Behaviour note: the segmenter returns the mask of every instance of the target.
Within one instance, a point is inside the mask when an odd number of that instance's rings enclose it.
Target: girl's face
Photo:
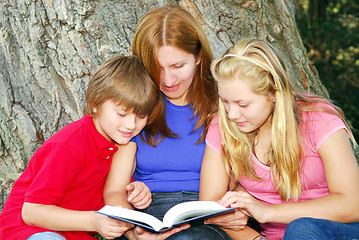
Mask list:
[[[160,81],[160,89],[171,102],[176,105],[182,106],[187,104],[186,95],[191,84],[192,84],[195,74],[196,70],[196,66],[200,63],[200,58],[196,58],[193,54],[188,53],[175,47],[169,46],[163,46],[158,50],[157,54],[157,58],[161,68]]]
[[[224,82],[218,83],[218,89],[220,98],[223,103],[227,113],[228,118],[236,122],[241,132],[247,133],[251,132],[257,129],[265,128],[267,129],[271,128],[271,118],[273,110],[274,100],[275,102],[275,96],[267,96],[255,94],[251,89],[247,82],[237,78],[236,79]]]
[[[95,126],[99,133],[104,136],[107,140],[116,142],[118,144],[122,145],[126,144],[143,129],[147,122],[147,115],[141,116],[135,114],[131,111],[127,110],[127,112],[124,107],[116,104],[110,100],[105,101],[100,108],[94,108],[93,111],[95,112],[94,121]]]

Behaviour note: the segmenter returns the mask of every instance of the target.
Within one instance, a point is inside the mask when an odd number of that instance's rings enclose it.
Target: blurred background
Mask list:
[[[352,126],[357,142],[359,141],[359,40],[359,1],[347,0],[296,0],[296,20],[304,44],[308,51],[308,55],[318,71],[320,79],[323,84],[327,89],[331,98],[335,104],[341,107]]]

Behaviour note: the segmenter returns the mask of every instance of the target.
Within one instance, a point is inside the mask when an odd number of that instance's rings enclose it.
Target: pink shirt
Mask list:
[[[303,122],[301,126],[301,134],[303,137],[305,157],[301,160],[304,168],[303,174],[301,174],[302,192],[301,197],[298,201],[304,201],[321,197],[329,194],[323,163],[318,152],[321,146],[333,133],[341,129],[347,129],[345,125],[341,119],[334,115],[317,111],[319,112],[308,112],[308,114],[302,114]],[[261,201],[268,204],[279,204],[285,202],[281,200],[280,195],[276,192],[271,179],[271,168],[262,163],[252,154],[253,167],[258,176],[264,180],[259,182],[246,177],[240,178],[239,181],[244,188],[252,195]],[[221,155],[221,138],[218,123],[219,117],[213,119],[206,138],[206,144],[213,150]],[[260,224],[264,230],[262,233],[269,239],[282,239],[286,226],[285,224],[271,223]]]

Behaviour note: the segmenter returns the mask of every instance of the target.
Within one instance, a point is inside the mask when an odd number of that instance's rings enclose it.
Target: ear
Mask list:
[[[275,93],[270,95],[271,102],[272,100],[274,104],[276,101],[276,91]]]
[[[202,57],[201,54],[197,54],[199,55],[196,57],[196,65],[199,65],[201,61]]]

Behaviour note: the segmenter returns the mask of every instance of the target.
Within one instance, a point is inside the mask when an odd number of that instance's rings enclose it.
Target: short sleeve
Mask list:
[[[221,154],[221,136],[219,126],[219,117],[217,116],[213,118],[210,124],[206,137],[206,143],[210,148],[216,152],[216,153]]]
[[[62,200],[65,193],[69,188],[73,180],[80,171],[80,161],[73,156],[64,146],[48,145],[46,147],[38,150],[31,161],[30,167],[33,178],[31,185],[29,186],[25,195],[25,201],[40,204],[46,204],[59,205]]]
[[[309,112],[305,114],[304,121],[304,128],[307,128],[308,120],[310,129],[304,130],[303,133],[310,133],[310,138],[311,143],[317,151],[318,151],[322,144],[332,135],[337,131],[341,129],[345,129],[349,136],[349,132],[345,124],[341,118],[337,115],[326,112],[321,111]]]

